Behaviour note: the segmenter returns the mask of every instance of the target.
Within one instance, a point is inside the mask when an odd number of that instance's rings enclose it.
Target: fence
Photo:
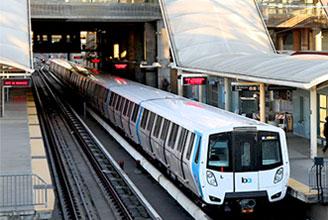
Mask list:
[[[42,206],[47,209],[48,199],[48,187],[47,183],[38,176],[33,174],[4,175],[0,173],[0,212],[5,212],[22,211],[33,210],[35,206]]]
[[[309,185],[311,190],[317,190],[318,192],[318,201],[322,203],[324,203],[328,202],[328,161],[325,161],[324,158],[320,157],[316,157],[314,160],[314,164],[313,165],[309,171]]]

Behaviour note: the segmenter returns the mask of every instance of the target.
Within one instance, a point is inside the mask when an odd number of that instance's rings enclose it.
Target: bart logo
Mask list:
[[[242,177],[241,181],[243,181],[241,182],[245,184],[248,183],[252,183],[252,179],[250,178]]]

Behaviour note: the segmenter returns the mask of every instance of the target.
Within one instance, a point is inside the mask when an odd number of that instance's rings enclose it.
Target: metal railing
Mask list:
[[[328,202],[328,161],[325,161],[324,158],[320,157],[316,157],[315,159],[314,157],[314,163],[310,170],[309,171],[309,184],[310,190],[316,190],[318,193],[318,201],[322,203],[324,203]]]
[[[7,212],[20,210],[24,211],[29,210],[33,210],[35,206],[41,206],[47,209],[48,203],[48,184],[42,179],[38,176],[34,174],[14,174],[16,175],[8,174],[0,174],[0,212]]]
[[[266,23],[270,27],[284,27],[289,28],[287,27],[302,26],[307,26],[312,27],[314,23],[324,25],[328,24],[327,14],[328,6],[324,5],[304,4],[294,4],[270,3],[258,1],[259,6],[262,14]]]

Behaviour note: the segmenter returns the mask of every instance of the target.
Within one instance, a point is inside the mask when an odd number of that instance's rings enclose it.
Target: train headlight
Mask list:
[[[275,184],[280,182],[283,178],[283,176],[284,172],[282,167],[280,168],[276,171],[276,173],[274,177],[274,182],[273,180],[274,184]]]
[[[211,171],[207,171],[206,175],[207,177],[207,181],[210,185],[215,186],[217,186],[217,182],[215,176]]]

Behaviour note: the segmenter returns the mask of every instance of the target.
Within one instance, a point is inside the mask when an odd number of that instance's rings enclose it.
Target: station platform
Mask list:
[[[35,103],[30,89],[9,89],[5,92],[4,115],[0,119],[0,218],[4,219],[15,216],[25,216],[35,217],[39,219],[47,219],[51,218],[55,200],[54,193],[43,141],[38,119]]]
[[[288,133],[287,136],[287,143],[290,162],[290,176],[288,193],[292,196],[306,203],[317,203],[319,202],[317,190],[312,190],[310,184],[313,180],[313,176],[309,175],[309,172],[313,165],[314,164],[313,159],[310,158],[310,140]],[[318,145],[318,157],[322,157],[326,160],[328,160],[328,151],[324,154],[322,151],[323,146]]]

